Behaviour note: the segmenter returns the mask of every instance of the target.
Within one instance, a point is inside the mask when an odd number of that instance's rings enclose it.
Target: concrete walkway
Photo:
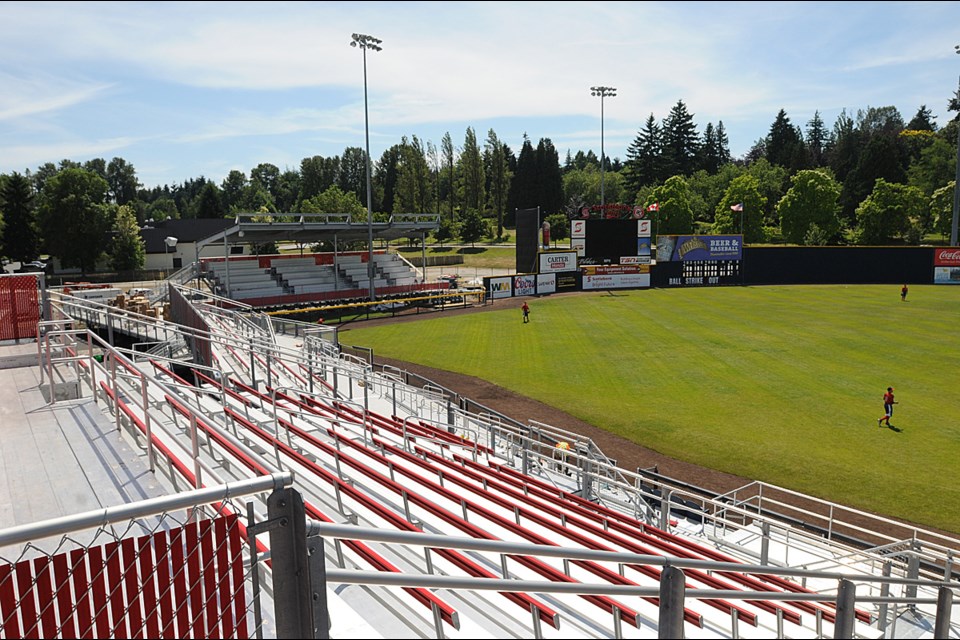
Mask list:
[[[162,495],[167,493],[146,466],[146,454],[136,449],[116,430],[113,419],[89,397],[48,404],[40,384],[40,368],[34,365],[0,369],[0,529],[122,504]],[[35,345],[0,346],[0,357],[26,349],[37,350]]]

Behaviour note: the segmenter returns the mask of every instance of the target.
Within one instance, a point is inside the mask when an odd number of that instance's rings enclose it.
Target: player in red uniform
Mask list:
[[[890,419],[893,413],[893,405],[897,403],[894,398],[893,387],[888,387],[886,392],[883,397],[885,416],[878,419],[878,426],[881,426],[884,421],[886,421],[886,425],[890,427]]]

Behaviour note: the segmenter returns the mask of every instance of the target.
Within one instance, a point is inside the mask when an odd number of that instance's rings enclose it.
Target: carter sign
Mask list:
[[[539,273],[553,273],[573,271],[577,270],[577,255],[576,251],[565,251],[563,252],[541,252],[539,255]]]

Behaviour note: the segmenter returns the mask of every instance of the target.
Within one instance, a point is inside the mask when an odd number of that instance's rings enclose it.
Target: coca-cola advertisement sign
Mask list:
[[[935,254],[935,266],[953,266],[960,267],[960,247],[952,247],[948,248],[944,248],[936,249]]]

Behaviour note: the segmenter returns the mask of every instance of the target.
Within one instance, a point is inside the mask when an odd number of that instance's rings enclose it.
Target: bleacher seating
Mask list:
[[[208,271],[214,283],[214,291],[219,294],[239,300],[250,299],[269,296],[280,295],[284,293],[283,287],[279,285],[270,270],[262,268],[257,260],[231,260],[229,264],[229,280],[227,276],[228,265],[223,261],[211,261],[208,265]]]
[[[149,432],[166,460],[166,475],[177,488],[293,470],[309,517],[322,523],[347,522],[374,528],[536,544],[542,548],[635,554],[678,561],[729,563],[724,570],[685,568],[686,587],[752,595],[687,600],[683,612],[687,637],[804,637],[827,634],[818,626],[834,624],[838,610],[830,603],[803,600],[836,587],[834,579],[812,585],[754,568],[762,529],[751,518],[707,532],[703,522],[657,527],[657,518],[642,519],[637,504],[650,508],[636,488],[605,475],[601,486],[587,492],[588,466],[607,459],[570,451],[572,463],[538,452],[521,429],[453,409],[445,397],[375,372],[367,362],[315,352],[303,336],[287,341],[237,313],[197,306],[211,326],[214,369],[181,363],[192,375],[154,359],[125,363],[117,394],[102,374],[95,385],[143,441]],[[446,627],[442,633],[459,637],[510,637],[530,635],[531,616],[549,627],[544,637],[618,636],[621,620],[630,627],[625,636],[645,638],[658,622],[659,598],[646,596],[435,590],[410,587],[394,589],[367,586],[361,598],[356,590],[330,591],[340,601],[329,609],[334,616],[354,612],[368,621],[390,619],[389,636],[437,636],[431,626],[436,615]],[[574,585],[587,582],[622,587],[656,587],[664,571],[656,564],[442,549],[431,549],[429,562],[416,546],[368,544],[357,540],[327,541],[324,549],[330,565],[385,572],[537,580]],[[246,266],[230,274],[241,291],[265,274],[295,291],[316,276],[337,276],[332,266],[317,266],[312,258],[273,259],[270,270]],[[358,287],[368,268],[359,255],[348,255],[336,270]],[[398,282],[407,266],[386,255],[376,255],[377,272],[385,282]],[[876,636],[869,610],[857,609],[857,636]],[[820,557],[804,550],[803,561],[831,567],[839,553],[824,549]],[[144,391],[135,387],[138,374],[157,380]],[[148,400],[142,407],[132,400],[142,393]],[[864,571],[863,567],[843,566],[844,571]]]

